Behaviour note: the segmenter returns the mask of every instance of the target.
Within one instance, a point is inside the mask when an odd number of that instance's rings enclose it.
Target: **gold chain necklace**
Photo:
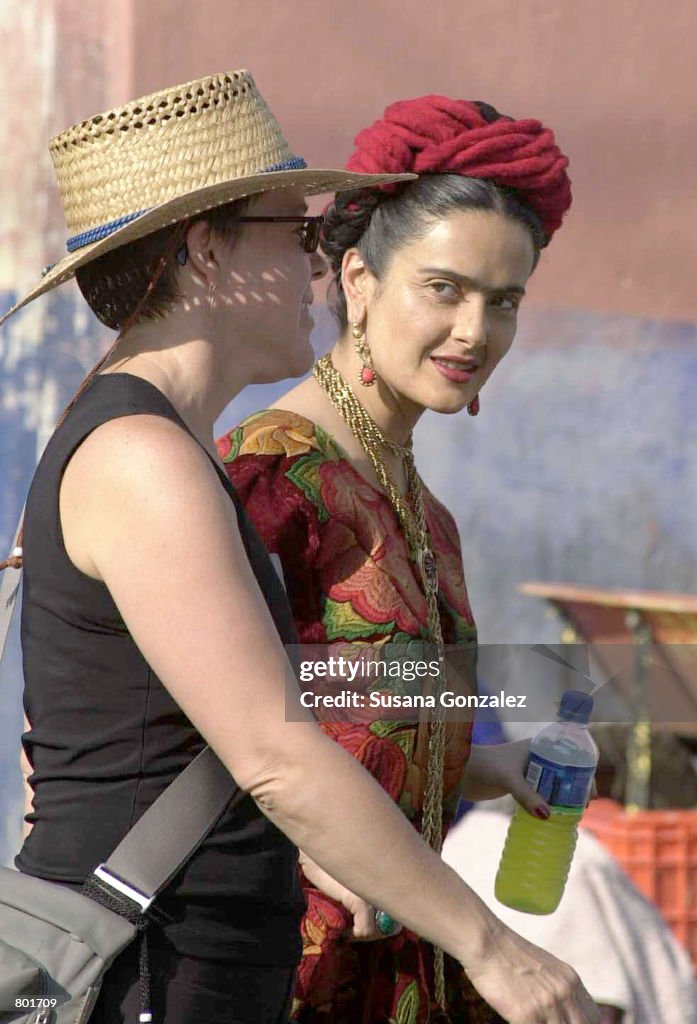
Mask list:
[[[366,410],[327,354],[314,364],[313,375],[365,451],[398,519],[411,557],[418,566],[428,610],[428,629],[430,642],[437,648],[439,671],[435,684],[435,706],[428,738],[428,759],[422,818],[422,835],[430,847],[440,854],[442,845],[442,816],[445,739],[445,714],[440,698],[445,684],[445,658],[438,602],[438,572],[425,513],[422,482],[414,462],[411,435],[406,445],[400,445],[388,438]],[[383,457],[384,448],[403,458],[408,482],[407,500],[400,493],[395,480]],[[435,997],[440,1006],[446,1010],[443,953],[439,948],[434,948]]]

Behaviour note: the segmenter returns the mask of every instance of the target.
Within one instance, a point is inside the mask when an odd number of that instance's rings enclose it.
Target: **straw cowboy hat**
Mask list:
[[[0,324],[30,301],[72,277],[78,269],[103,254],[181,220],[237,199],[275,189],[301,185],[306,195],[378,185],[415,178],[413,174],[365,174],[341,170],[308,168],[303,159],[293,155],[276,121],[247,69],[210,76],[154,93],[74,125],[52,139],[49,144],[69,235],[67,242],[68,255],[44,271],[41,280],[0,319]]]

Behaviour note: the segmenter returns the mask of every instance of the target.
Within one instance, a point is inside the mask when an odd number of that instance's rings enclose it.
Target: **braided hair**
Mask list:
[[[344,252],[356,246],[367,268],[380,279],[395,252],[424,235],[434,223],[462,210],[492,210],[522,224],[530,233],[534,249],[534,267],[571,201],[570,184],[565,170],[568,162],[555,145],[553,134],[536,120],[514,121],[488,104],[428,96],[417,100],[401,101],[388,107],[383,118],[356,136],[356,150],[347,163],[348,169],[375,172],[417,171],[419,180],[375,189],[340,193],[326,210],[321,246],[332,270],[332,307],[342,329],[347,327],[347,305],[340,279]]]

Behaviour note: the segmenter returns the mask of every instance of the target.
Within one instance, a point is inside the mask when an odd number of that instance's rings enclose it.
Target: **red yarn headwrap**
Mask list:
[[[538,216],[549,240],[559,226],[571,203],[570,181],[566,172],[568,160],[556,146],[553,132],[534,119],[514,120],[504,116],[489,122],[475,103],[436,95],[428,95],[417,99],[398,101],[387,107],[382,118],[355,136],[356,149],[346,164],[348,170],[370,173],[450,173],[491,180],[496,184],[516,190]],[[395,191],[396,185],[386,185],[384,191]]]

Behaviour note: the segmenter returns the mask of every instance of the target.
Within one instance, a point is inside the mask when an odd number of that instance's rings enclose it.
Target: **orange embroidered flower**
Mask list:
[[[315,435],[314,425],[304,417],[282,410],[269,409],[246,420],[242,427],[242,437],[238,455],[285,455],[289,457],[300,455],[319,448]]]

